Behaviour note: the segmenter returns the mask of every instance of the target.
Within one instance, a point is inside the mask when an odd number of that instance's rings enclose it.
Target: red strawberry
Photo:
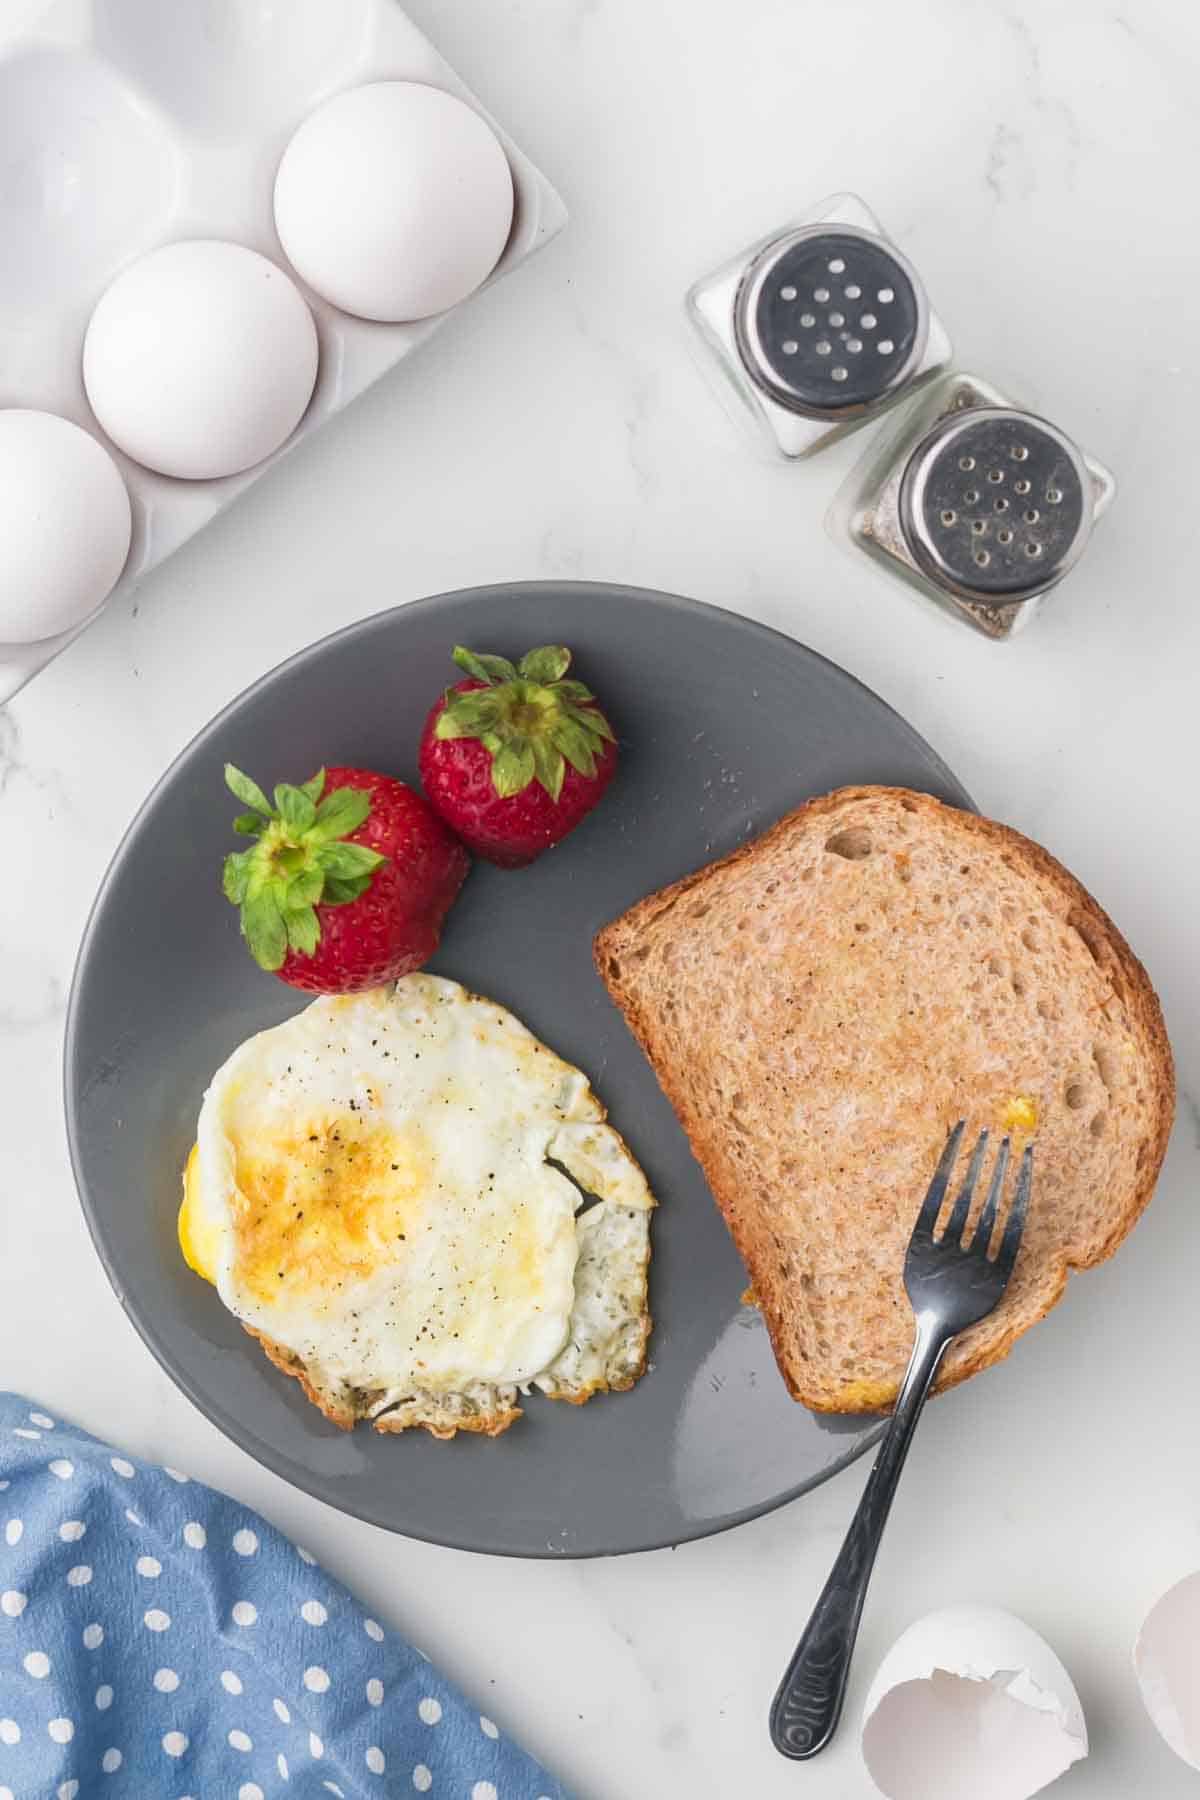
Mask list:
[[[420,746],[419,769],[428,800],[441,817],[476,854],[504,867],[523,867],[567,835],[599,801],[614,773],[618,756],[615,735],[587,686],[565,678],[572,656],[564,646],[548,646],[532,650],[515,666],[502,656],[478,655],[458,646],[452,658],[468,677],[447,691],[428,715]]]
[[[225,896],[240,909],[241,931],[258,965],[295,987],[317,993],[353,993],[386,983],[418,969],[437,949],[441,924],[468,871],[468,856],[417,793],[395,778],[352,767],[323,770],[302,786],[277,785],[273,805],[255,783],[229,764],[224,774],[231,791],[251,810],[236,818],[233,829],[257,840],[251,848],[226,857],[223,881]]]

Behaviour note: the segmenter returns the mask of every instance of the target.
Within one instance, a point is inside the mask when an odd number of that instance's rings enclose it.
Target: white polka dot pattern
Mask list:
[[[305,1551],[285,1540],[263,1519],[175,1471],[136,1461],[25,1402],[0,1393],[0,1640],[8,1636],[7,1677],[0,1676],[0,1800],[150,1800],[276,1800],[303,1792],[341,1800],[397,1800],[405,1793],[442,1800],[566,1800],[560,1789],[483,1715],[447,1686],[422,1654],[363,1610]]]

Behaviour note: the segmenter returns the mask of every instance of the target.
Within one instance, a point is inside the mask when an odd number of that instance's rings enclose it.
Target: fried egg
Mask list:
[[[442,978],[414,974],[388,989],[318,1000],[290,1020],[243,1043],[217,1072],[206,1094],[185,1176],[178,1235],[186,1261],[329,1417],[346,1426],[366,1417],[388,1431],[421,1424],[443,1436],[463,1428],[496,1433],[519,1417],[518,1394],[535,1386],[552,1397],[579,1401],[606,1387],[628,1387],[641,1372],[649,1327],[646,1290],[652,1196],[642,1172],[580,1071],[557,1057],[504,1008]]]

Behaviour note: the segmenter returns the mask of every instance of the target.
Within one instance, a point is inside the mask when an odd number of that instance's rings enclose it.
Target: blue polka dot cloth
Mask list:
[[[353,1597],[262,1518],[181,1473],[126,1457],[19,1396],[0,1396],[0,1800],[389,1800],[416,1793],[438,1800],[568,1800],[564,1789],[436,1672],[427,1659],[365,1612]]]

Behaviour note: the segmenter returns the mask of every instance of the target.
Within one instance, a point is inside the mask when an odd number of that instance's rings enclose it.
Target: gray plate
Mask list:
[[[293,658],[233,702],[183,753],[144,804],[106,875],[80,950],[66,1034],[66,1108],[72,1159],[89,1227],[117,1294],[154,1355],[204,1413],[252,1455],[312,1495],[381,1526],[448,1545],[496,1553],[579,1556],[656,1547],[704,1535],[764,1512],[826,1478],[865,1447],[874,1423],[813,1417],[785,1396],[759,1315],[739,1303],[747,1279],[673,1115],[592,968],[593,931],[645,893],[731,849],[808,796],[851,782],[896,782],[970,804],[948,769],[897,715],[849,676],[791,640],[729,613],[657,593],[595,584],[548,583],[484,588],[413,603],[357,624]],[[622,737],[622,767],[603,805],[562,848],[516,874],[477,865],[451,916],[435,969],[507,1004],[542,1038],[589,1074],[662,1200],[654,1225],[652,1367],[635,1389],[576,1408],[531,1396],[524,1420],[497,1441],[338,1432],[277,1372],[180,1256],[174,1234],[181,1173],[208,1078],[241,1040],[295,1012],[304,1000],[248,961],[217,880],[235,807],[221,782],[227,758],[267,783],[305,777],[322,762],[371,765],[415,780],[415,748],[425,710],[451,675],[451,644],[515,654],[547,640],[571,644],[581,673],[601,693]]]

